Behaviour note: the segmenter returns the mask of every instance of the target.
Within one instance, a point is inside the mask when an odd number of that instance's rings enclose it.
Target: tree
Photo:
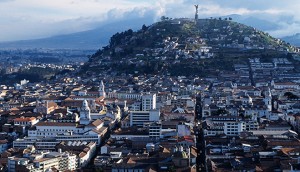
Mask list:
[[[169,18],[165,16],[162,16],[161,19],[161,21],[165,21],[170,19]]]
[[[98,167],[94,169],[96,170],[94,171],[99,172],[103,172],[104,170],[100,167]]]
[[[98,88],[94,86],[92,86],[89,90],[89,91],[93,91],[94,92],[98,91]]]
[[[147,31],[148,27],[144,24],[143,23],[142,29],[143,31]]]
[[[175,172],[176,171],[176,167],[175,169],[174,165],[173,165],[169,167],[168,171],[171,172]]]
[[[300,97],[296,95],[291,92],[285,92],[284,95],[286,97],[289,99],[297,99]]]
[[[223,109],[219,109],[216,111],[212,111],[212,115],[215,116],[224,115],[225,114],[229,114],[229,112],[227,110]]]
[[[132,36],[133,32],[133,30],[132,29],[128,29],[126,33],[125,34],[126,36],[130,35],[128,36]]]
[[[291,58],[294,56],[290,53],[289,53],[285,56],[290,59]]]

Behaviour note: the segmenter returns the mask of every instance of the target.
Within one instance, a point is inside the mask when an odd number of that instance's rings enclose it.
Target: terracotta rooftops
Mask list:
[[[98,119],[93,122],[88,125],[91,126],[95,126],[96,127],[102,124],[104,122],[102,120]]]
[[[20,118],[16,118],[15,117],[14,122],[28,122],[36,120],[36,118],[34,117],[25,117],[27,118],[22,117]]]

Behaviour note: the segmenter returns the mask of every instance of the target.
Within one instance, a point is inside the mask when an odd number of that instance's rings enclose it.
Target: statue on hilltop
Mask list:
[[[197,23],[198,17],[198,5],[194,5],[196,10],[195,15],[195,23]]]

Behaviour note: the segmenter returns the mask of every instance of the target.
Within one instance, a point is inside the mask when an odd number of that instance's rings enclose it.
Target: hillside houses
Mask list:
[[[283,171],[297,168],[299,164],[296,160],[299,153],[300,109],[299,70],[290,56],[283,53],[273,57],[262,54],[260,50],[270,54],[269,49],[277,49],[276,44],[264,44],[259,40],[268,35],[251,28],[228,21],[213,19],[196,22],[198,26],[186,19],[176,19],[158,23],[135,32],[129,30],[124,33],[117,34],[113,37],[111,46],[105,47],[90,58],[90,61],[74,71],[56,75],[45,82],[35,82],[24,80],[17,84],[0,86],[0,167],[9,171],[34,171],[95,170],[112,171],[174,171],[196,171],[201,160],[209,171]],[[198,34],[196,27],[201,27],[203,32]],[[171,31],[182,35],[170,34]],[[283,52],[289,52],[281,46]]]

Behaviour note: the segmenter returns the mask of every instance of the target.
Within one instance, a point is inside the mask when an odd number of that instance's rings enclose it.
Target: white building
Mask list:
[[[174,99],[170,99],[166,101],[166,105],[176,106],[181,107],[194,108],[195,106],[195,100],[194,100],[190,97],[183,96],[181,97],[175,97]]]
[[[145,94],[147,95],[143,95],[142,98],[142,111],[148,111],[154,109],[156,109],[156,94]]]
[[[191,131],[189,126],[188,126],[183,123],[181,123],[177,125],[177,136],[181,137],[186,136],[190,136],[191,135]]]
[[[106,132],[107,128],[103,127],[103,123],[101,120],[97,120],[87,125],[79,125],[76,123],[69,123],[47,122],[39,122],[36,126],[36,130],[30,130],[28,131],[28,135],[29,137],[38,139],[39,138],[54,138],[58,140],[58,141],[77,140],[96,141],[99,145],[101,138],[101,136]]]
[[[132,106],[130,114],[129,113],[130,119],[130,126],[142,126],[146,123],[159,121],[160,117],[160,110],[156,108],[156,94],[147,94],[142,96],[142,102],[135,102]]]
[[[130,112],[130,126],[142,126],[145,124],[143,123],[155,122],[159,121],[160,115],[160,111],[158,110],[152,110],[148,111],[134,111]]]
[[[89,163],[96,153],[96,143],[94,142],[89,142],[89,143],[85,141],[69,141],[67,142],[61,142],[58,146],[57,144],[57,149],[60,150],[67,151],[71,151],[69,152],[75,151],[76,156],[77,154],[77,159],[78,159],[76,163],[77,163],[79,168],[84,167]]]
[[[224,125],[224,134],[228,135],[232,135],[234,136],[239,135],[239,133],[244,131],[246,130],[246,126],[244,122],[225,122]]]
[[[122,92],[108,92],[107,97],[110,98],[125,99],[129,99],[140,100],[142,96],[142,94],[140,93]]]
[[[21,80],[20,83],[21,86],[25,85],[29,83],[29,80],[23,79],[25,80]]]
[[[162,127],[161,123],[155,122],[156,123],[151,123],[149,126],[149,137],[152,138],[159,138],[161,137],[161,133]]]
[[[276,83],[272,81],[271,85],[275,88],[273,89],[294,89],[299,90],[300,88],[299,84],[291,82],[287,82],[283,83],[284,82],[280,83]]]
[[[35,117],[25,117],[27,118],[23,117],[19,117],[21,118],[16,118],[12,121],[14,121],[14,125],[19,125],[26,126],[30,127],[36,124],[38,121]]]
[[[66,152],[60,153],[62,152],[44,152],[46,153],[36,154],[36,155],[33,160],[29,158],[25,157],[15,157],[13,156],[8,158],[8,172],[15,172],[22,171],[26,169],[29,171],[33,171],[42,172],[52,170],[50,169],[55,168],[60,171],[72,170],[76,170],[77,166],[78,166],[77,159],[76,155]]]
[[[213,116],[205,118],[211,123],[211,124],[209,129],[205,129],[204,132],[205,135],[209,136],[213,136],[223,134],[231,136],[237,135],[241,132],[246,130],[246,124],[245,122],[241,120],[241,117],[233,116]]]
[[[80,167],[84,167],[88,165],[88,164],[94,156],[96,152],[96,144],[94,143],[90,143],[88,145],[89,147],[89,151],[85,151],[81,152],[78,156],[78,166]]]
[[[96,142],[98,146],[101,142],[101,138],[104,136],[107,131],[107,127],[102,126],[104,125],[103,121],[99,119],[92,121],[90,115],[90,110],[87,101],[85,100],[80,110],[80,120],[79,124],[75,122],[48,122],[43,121],[36,124],[34,129],[28,130],[28,137],[23,139],[18,139],[13,142],[13,146],[21,148],[27,147],[27,145],[32,145],[32,143],[40,143],[41,149],[45,149],[44,144],[48,143],[47,144],[51,146],[62,141],[76,141],[80,140],[83,141]]]

